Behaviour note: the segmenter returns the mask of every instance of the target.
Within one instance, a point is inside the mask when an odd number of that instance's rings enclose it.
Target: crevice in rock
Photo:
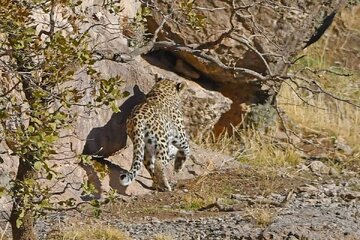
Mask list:
[[[227,130],[230,134],[232,131],[232,126],[238,126],[243,120],[246,114],[250,112],[251,108],[251,105],[261,105],[266,104],[266,102],[269,97],[265,91],[260,90],[261,88],[259,85],[252,83],[237,84],[231,83],[224,83],[216,90],[221,92],[224,96],[230,98],[233,102],[230,110],[223,114],[215,126],[214,131],[216,135],[220,134],[222,131]]]
[[[174,72],[185,78],[193,80],[198,79],[202,76],[201,75],[198,71],[189,64],[187,63],[182,59],[178,57],[170,51],[158,50],[159,51],[154,51],[147,54],[142,57],[150,64],[168,71]]]

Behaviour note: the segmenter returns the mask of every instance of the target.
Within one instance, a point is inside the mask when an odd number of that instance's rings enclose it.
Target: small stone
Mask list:
[[[160,223],[160,220],[158,218],[154,217],[153,217],[150,219],[151,223]]]
[[[307,164],[302,164],[302,163],[298,165],[299,171],[309,171],[309,166],[305,165]]]
[[[329,174],[333,176],[338,176],[339,175],[338,171],[334,168],[331,167],[329,171]]]
[[[304,185],[299,187],[298,188],[298,192],[302,192],[313,193],[319,190],[315,187],[315,186],[307,184]]]
[[[352,177],[357,175],[357,173],[356,172],[345,169],[344,168],[341,172],[342,175]]]
[[[330,167],[326,166],[323,162],[319,161],[313,161],[309,166],[309,167],[313,173],[318,174],[329,174],[330,172]]]
[[[343,153],[347,155],[351,155],[353,153],[353,149],[348,145],[346,141],[343,137],[339,136],[339,138],[338,136],[335,142],[337,150],[339,150],[343,152]]]
[[[342,193],[340,195],[343,199],[348,200],[360,199],[360,192],[354,191],[346,191],[348,192]]]

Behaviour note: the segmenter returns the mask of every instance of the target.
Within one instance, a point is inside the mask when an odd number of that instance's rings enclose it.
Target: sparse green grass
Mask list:
[[[211,203],[212,199],[211,201],[212,198],[210,198],[207,200],[206,200],[202,197],[197,196],[192,194],[186,194],[186,196],[184,196],[183,201],[181,205],[181,208],[185,209],[183,210],[192,211],[197,210],[206,205],[207,204]]]

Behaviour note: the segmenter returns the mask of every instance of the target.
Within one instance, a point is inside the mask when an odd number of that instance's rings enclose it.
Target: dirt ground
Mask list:
[[[159,219],[165,219],[181,217],[189,217],[193,218],[211,216],[221,214],[219,211],[199,211],[199,210],[217,201],[220,197],[231,206],[233,194],[241,194],[250,197],[267,196],[272,193],[285,195],[291,190],[310,182],[312,177],[308,175],[292,177],[279,176],[272,173],[260,173],[254,169],[249,168],[247,169],[241,169],[216,172],[190,180],[179,181],[173,192],[154,192],[148,195],[139,196],[125,200],[111,206],[109,210],[114,217],[119,217],[131,221],[138,221],[147,217],[155,217]]]

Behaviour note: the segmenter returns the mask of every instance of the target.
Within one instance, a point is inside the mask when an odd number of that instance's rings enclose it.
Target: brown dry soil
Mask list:
[[[326,174],[318,174],[307,170],[290,168],[285,171],[278,169],[272,172],[251,167],[246,167],[233,170],[217,171],[189,180],[179,181],[172,192],[153,192],[149,194],[118,199],[105,207],[99,218],[95,218],[91,211],[51,214],[37,223],[39,239],[62,239],[63,232],[76,231],[88,226],[111,226],[129,234],[132,239],[153,239],[156,234],[169,235],[173,239],[326,239],[358,239],[360,232],[358,228],[360,220],[360,183],[358,174],[353,175],[339,174],[334,176]],[[348,184],[354,184],[359,188],[354,192],[354,187]],[[290,196],[289,201],[283,200]],[[326,238],[331,234],[332,238]]]
[[[160,220],[182,217],[187,218],[191,218],[212,216],[220,214],[219,211],[201,211],[201,208],[205,207],[214,202],[219,198],[223,199],[230,205],[232,204],[231,197],[234,194],[238,194],[245,195],[251,198],[252,197],[266,196],[272,193],[277,193],[281,195],[286,195],[289,191],[307,183],[310,183],[314,176],[309,174],[288,178],[271,173],[267,174],[249,167],[245,169],[239,169],[232,171],[226,171],[216,172],[190,180],[179,181],[173,192],[155,192],[151,194],[134,197],[113,205],[108,210],[111,215],[117,218],[121,217],[125,220],[134,222],[143,220],[149,217],[154,217]]]

